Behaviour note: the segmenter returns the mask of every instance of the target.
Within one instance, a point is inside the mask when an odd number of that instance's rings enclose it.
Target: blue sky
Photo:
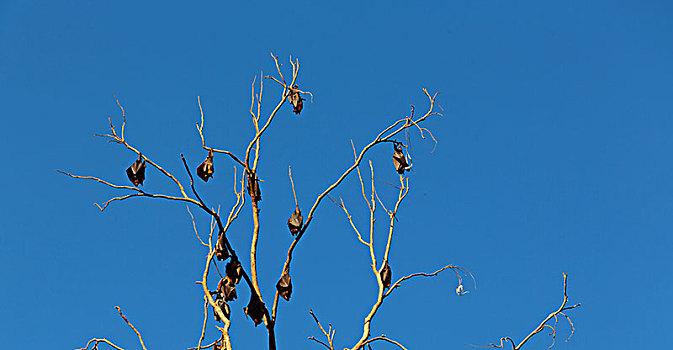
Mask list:
[[[252,78],[275,71],[270,51],[279,56],[289,70],[289,56],[301,59],[300,86],[316,96],[297,118],[286,105],[264,138],[259,173],[263,179],[262,226],[258,265],[263,295],[270,298],[291,238],[284,224],[294,205],[286,171],[291,164],[301,207],[306,208],[352,161],[351,139],[360,148],[385,126],[408,113],[410,104],[426,109],[422,87],[438,92],[444,116],[426,123],[440,143],[436,147],[412,133],[411,193],[403,205],[390,258],[394,277],[454,263],[470,269],[477,279],[478,289],[464,297],[455,296],[456,279],[450,274],[408,283],[388,300],[373,322],[373,335],[383,333],[412,349],[471,349],[470,344],[484,345],[503,337],[524,338],[561,300],[562,272],[568,273],[570,300],[584,305],[570,313],[577,329],[569,344],[562,341],[570,333],[566,324],[559,325],[557,349],[638,348],[662,347],[672,324],[666,314],[670,310],[673,189],[672,140],[673,53],[671,7],[668,2],[587,1],[546,2],[528,1],[366,2],[209,2],[192,5],[176,3],[0,1],[0,97],[3,125],[0,134],[4,189],[0,218],[1,301],[0,342],[10,349],[74,349],[93,337],[107,337],[125,348],[138,348],[136,338],[112,308],[119,304],[153,350],[196,346],[202,321],[202,290],[198,287],[204,251],[194,236],[184,204],[143,198],[115,204],[102,213],[92,204],[121,193],[100,185],[65,178],[54,169],[97,176],[126,185],[124,170],[136,157],[128,151],[91,135],[108,131],[107,117],[121,121],[113,93],[127,109],[127,139],[186,182],[179,153],[195,167],[206,157],[194,126],[199,117],[196,99],[200,95],[206,115],[206,136],[212,145],[242,154],[253,132],[247,111]],[[368,267],[368,253],[356,239],[339,208],[324,201],[296,253],[291,270],[295,291],[290,303],[281,302],[277,328],[279,349],[320,348],[305,337],[320,335],[308,313],[309,308],[335,327],[337,348],[353,345],[361,333],[362,321],[375,298],[375,284]],[[250,294],[240,287],[231,333],[235,349],[263,348],[266,341],[263,327],[255,327],[241,314]],[[214,181],[196,184],[210,204],[230,208],[233,162],[216,156]],[[353,177],[337,190],[361,226],[367,215]],[[251,220],[248,206],[230,232],[231,243],[242,253],[249,247]],[[370,153],[377,176],[388,183],[396,180],[387,144]],[[146,190],[171,193],[175,189],[155,171],[148,171]],[[267,81],[265,111],[269,111],[281,90]],[[379,181],[377,188],[385,201],[393,201],[394,189]],[[526,348],[547,348],[550,338],[540,334]],[[200,212],[196,221],[203,233],[209,221]],[[384,216],[379,218],[379,243],[385,229]],[[216,336],[211,325],[207,340]],[[386,343],[374,349],[393,349]]]

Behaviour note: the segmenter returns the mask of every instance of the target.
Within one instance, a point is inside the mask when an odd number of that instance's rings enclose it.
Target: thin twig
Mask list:
[[[321,344],[327,348],[328,349],[332,350],[332,348],[331,348],[326,344],[322,341],[319,340],[312,336],[308,337],[307,339],[315,341],[320,344]]]
[[[393,210],[391,211],[386,210],[390,218],[389,231],[388,238],[386,246],[383,260],[387,262],[389,254],[393,236],[394,228],[394,224],[396,219],[397,213],[402,202],[405,198],[409,192],[409,178],[404,178],[406,177],[400,175],[399,178],[400,183],[400,187],[397,201]]]
[[[186,206],[186,208],[190,216],[193,226],[194,231],[197,237],[201,244],[207,247],[211,247],[203,241],[200,237],[197,230],[194,217],[190,210],[188,206]],[[211,230],[212,233],[212,228]],[[212,227],[212,225],[210,226]]]
[[[204,296],[205,303],[204,304],[204,317],[201,334],[198,343],[197,350],[201,350],[202,341],[204,340],[208,316],[208,302],[207,297]]]
[[[156,194],[148,193],[136,187],[125,186],[121,185],[115,185],[96,177],[90,176],[84,176],[74,175],[57,169],[57,172],[76,179],[90,179],[106,185],[113,188],[120,189],[127,189],[137,191],[138,193],[131,194],[123,196],[115,197],[105,202],[101,205],[94,203],[101,211],[104,211],[111,202],[123,200],[134,197],[140,197],[159,198],[178,201],[182,201],[194,204],[200,206],[200,202],[188,197],[178,197],[161,194]]]
[[[93,338],[87,342],[86,346],[82,348],[75,350],[88,350],[89,346],[93,343],[94,344],[92,348],[92,350],[98,348],[98,344],[100,343],[104,343],[112,347],[117,350],[125,350],[105,338]]]
[[[206,146],[205,138],[203,134],[204,120],[204,116],[203,109],[201,105],[200,96],[197,96],[197,100],[200,111],[201,123],[196,122],[197,130],[198,130],[202,141],[202,145],[203,149],[216,153],[220,153],[225,154],[231,157],[235,161],[241,165],[245,168],[245,164],[237,157],[232,153],[228,151],[214,148]]]
[[[341,202],[340,206],[344,211],[352,227],[357,235],[358,240],[363,244],[368,247],[370,247],[370,243],[363,240],[361,235],[359,231],[354,223],[352,219],[352,217],[348,211],[345,204],[344,205],[343,199],[340,198]]]
[[[144,350],[148,350],[145,346],[144,342],[140,333],[131,323],[122,312],[120,307],[119,306],[115,306],[115,310],[116,309],[127,324],[136,334],[143,349]]]
[[[472,275],[468,271],[461,267],[456,265],[447,265],[431,273],[425,273],[423,272],[415,273],[399,278],[396,282],[392,284],[389,290],[385,293],[384,297],[388,297],[396,288],[400,287],[401,283],[412,278],[417,277],[432,277],[436,276],[440,273],[447,269],[451,269],[458,276],[460,283],[462,283],[462,279],[459,272],[466,272]]]
[[[498,345],[494,343],[491,343],[485,346],[471,345],[472,347],[479,348],[504,348],[504,341],[508,341],[511,343],[512,349],[514,349],[516,345],[515,345],[513,340],[509,337],[504,337],[500,339],[500,344]]]
[[[363,343],[363,346],[371,343],[378,340],[385,341],[393,344],[404,350],[408,350],[405,347],[398,342],[389,338],[386,337],[386,335],[382,335],[380,336],[368,339],[367,341]]]
[[[295,202],[297,208],[299,208],[299,207],[295,190],[295,188],[292,176],[291,170],[291,166],[289,166],[289,176],[291,183],[291,185]]]
[[[334,350],[333,342],[333,338],[334,332],[332,329],[331,324],[329,326],[329,330],[327,331],[325,330],[314,313],[312,309],[310,309],[310,313],[316,323],[324,335],[327,339],[329,345],[328,345],[321,341],[313,337],[311,337],[307,338],[315,341],[323,345],[329,349]]]
[[[201,350],[210,348],[216,345],[222,338],[220,338],[207,345],[205,345],[201,346]],[[190,347],[192,348],[187,348],[187,350],[197,350],[197,347]]]

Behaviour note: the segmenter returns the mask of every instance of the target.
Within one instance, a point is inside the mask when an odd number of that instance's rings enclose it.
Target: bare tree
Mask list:
[[[296,207],[288,220],[288,228],[294,238],[289,246],[283,266],[279,268],[279,275],[273,295],[260,290],[257,271],[257,249],[260,229],[259,202],[262,198],[258,168],[262,138],[283,106],[289,102],[295,114],[301,113],[306,96],[313,98],[312,92],[300,90],[297,81],[300,67],[299,60],[290,60],[292,68],[291,77],[285,78],[277,58],[272,54],[278,76],[262,76],[253,80],[249,113],[255,133],[244,152],[239,154],[207,144],[204,134],[205,119],[199,97],[200,119],[196,124],[203,148],[209,155],[196,169],[196,176],[207,182],[214,173],[213,157],[223,155],[231,159],[235,166],[233,195],[236,201],[224,217],[218,208],[205,202],[194,186],[194,176],[185,157],[180,156],[190,182],[188,188],[172,174],[125,138],[126,112],[121,103],[115,98],[122,114],[121,127],[117,129],[110,118],[110,133],[96,135],[114,143],[121,145],[139,157],[126,171],[133,186],[114,184],[99,177],[76,175],[58,170],[71,178],[96,181],[124,193],[96,205],[102,212],[112,203],[138,197],[159,198],[186,204],[198,242],[207,248],[201,281],[204,299],[204,316],[198,343],[193,349],[232,349],[230,332],[230,304],[236,297],[236,288],[242,280],[250,291],[251,297],[244,311],[255,325],[263,323],[267,331],[269,349],[276,349],[275,328],[280,297],[289,301],[292,293],[291,266],[294,251],[312,223],[316,210],[326,197],[342,210],[359,242],[367,249],[371,262],[371,273],[378,286],[375,302],[364,318],[362,335],[352,341],[351,350],[370,348],[373,342],[388,342],[402,349],[407,348],[384,334],[372,335],[370,326],[385,301],[406,282],[417,277],[433,277],[447,270],[453,271],[457,279],[456,294],[461,295],[468,293],[463,283],[466,278],[477,287],[472,272],[460,266],[448,264],[432,272],[417,272],[394,280],[389,256],[399,210],[410,190],[410,179],[406,174],[410,167],[408,139],[404,136],[415,129],[422,139],[430,138],[437,144],[435,137],[423,124],[427,119],[441,115],[437,110],[437,93],[432,94],[423,88],[429,107],[418,116],[413,105],[408,116],[400,118],[381,130],[368,144],[358,150],[352,142],[353,162],[341,175],[316,196],[304,220],[296,194],[291,168],[288,172]],[[384,144],[393,144],[392,164],[399,175],[399,184],[393,186],[397,192],[397,201],[387,205],[379,196],[376,189],[373,162],[368,161],[370,178],[365,182],[360,167],[371,149]],[[344,200],[330,195],[354,170],[358,176],[362,197],[369,211],[368,228],[360,228],[355,224]],[[244,266],[244,261],[227,238],[228,230],[246,204],[251,210],[253,221],[249,251],[249,266]],[[485,346],[503,348],[508,341],[514,350],[518,350],[533,336],[546,328],[550,330],[555,342],[557,317],[564,316],[575,331],[570,316],[563,312],[581,305],[567,306],[567,278],[564,273],[564,300],[558,310],[549,314],[538,327],[517,345],[510,337],[501,338],[499,344],[493,343]],[[150,193],[138,187],[143,185],[147,163],[175,184],[180,194]],[[375,214],[379,205],[388,216],[384,252],[375,251]],[[262,98],[265,79],[279,85],[282,91],[274,108],[267,115],[262,112]],[[335,349],[334,340],[335,330],[330,323],[326,330],[311,309],[311,314],[325,339],[307,338],[331,350]],[[200,236],[190,206],[202,210],[211,217],[210,231],[207,237]],[[81,350],[98,349],[102,343],[117,350],[121,347],[104,338],[92,338]],[[147,350],[141,334],[118,308],[119,314],[137,336],[142,349]],[[220,337],[204,343],[208,324],[219,329]],[[215,267],[220,279],[216,287],[208,284],[208,278],[212,272],[211,267]],[[209,309],[214,313],[214,321],[208,321]],[[548,324],[554,318],[554,325]]]

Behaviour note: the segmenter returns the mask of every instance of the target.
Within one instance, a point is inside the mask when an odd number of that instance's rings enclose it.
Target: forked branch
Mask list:
[[[496,344],[492,343],[486,346],[480,346],[483,348],[503,348],[505,339],[510,342],[513,350],[519,350],[535,335],[539,333],[546,328],[550,329],[552,337],[552,343],[548,349],[550,349],[555,345],[556,328],[558,317],[558,315],[564,316],[567,320],[571,328],[571,332],[566,341],[567,343],[574,333],[574,325],[569,316],[568,316],[562,311],[570,310],[575,308],[581,306],[581,302],[570,306],[566,306],[568,301],[567,288],[567,275],[563,272],[563,299],[561,304],[557,310],[551,313],[541,322],[539,326],[530,333],[516,346],[511,337],[504,337],[500,339],[500,344]],[[548,323],[552,318],[555,319],[554,327],[548,324]]]
[[[289,270],[294,250],[308,228],[313,218],[314,213],[321,202],[332,191],[354,170],[359,166],[367,152],[375,146],[382,143],[392,142],[392,138],[401,132],[415,125],[417,126],[421,123],[425,121],[428,117],[441,114],[435,111],[437,93],[430,95],[426,89],[422,89],[429,101],[429,107],[427,111],[423,116],[413,119],[413,113],[408,117],[401,118],[383,130],[368,144],[361,149],[354,162],[350,167],[343,172],[341,176],[318,196],[310,210],[304,225],[290,245],[288,249],[287,256],[281,274]],[[272,318],[275,320],[279,298],[279,293],[276,291],[272,311]]]
[[[407,350],[405,347],[398,342],[394,340],[389,338],[384,334],[381,334],[383,335],[377,337],[371,338],[364,342],[362,346],[367,345],[375,341],[385,341],[393,344],[397,346],[401,349],[403,350]]]
[[[122,196],[114,197],[108,200],[101,205],[97,203],[93,203],[102,211],[104,211],[108,205],[115,201],[121,201],[129,198],[138,197],[160,198],[169,200],[182,201],[198,205],[200,205],[198,201],[188,197],[179,197],[162,194],[154,194],[146,192],[136,187],[120,185],[116,185],[97,177],[89,176],[84,176],[74,175],[57,169],[56,171],[67,176],[78,179],[90,179],[116,189],[126,189],[136,191],[137,193],[130,194]]]
[[[125,139],[124,134],[126,120],[125,119],[125,111],[123,107],[115,97],[117,103],[122,111],[123,120],[121,130],[121,136],[117,135],[115,128],[112,123],[111,118],[109,118],[111,131],[111,134],[95,134],[93,135],[105,138],[109,138],[108,142],[113,142],[124,145],[125,147],[133,152],[142,158],[148,163],[149,163],[162,173],[173,181],[178,187],[183,198],[189,198],[186,194],[183,186],[172,174],[167,171],[162,167],[143,154],[137,149],[129,144]]]
[[[307,339],[312,340],[324,346],[330,350],[334,350],[334,346],[333,341],[335,333],[335,329],[333,329],[331,324],[328,325],[328,330],[325,330],[314,313],[312,309],[310,309],[310,313],[319,328],[328,341],[326,343],[312,336]]]
[[[105,338],[93,338],[87,342],[86,346],[82,348],[75,350],[89,350],[89,346],[93,345],[91,349],[92,350],[98,350],[98,347],[99,343],[103,343],[108,345],[117,350],[125,350]]]
[[[89,340],[85,346],[85,347],[76,350],[88,350],[90,345],[92,350],[98,350],[98,346],[100,343],[104,343],[117,350],[124,350],[124,349],[105,338],[94,338]],[[138,338],[140,343],[143,350],[148,350],[145,346],[144,342],[140,333],[135,327],[127,318],[122,312],[119,306],[115,306],[115,308],[119,314],[129,327],[134,331]]]
[[[200,96],[197,96],[197,100],[200,111],[201,123],[196,123],[197,130],[198,130],[202,141],[202,145],[203,149],[216,153],[220,153],[228,155],[230,157],[239,164],[245,168],[245,164],[236,156],[230,151],[222,150],[207,146],[205,140],[203,132],[204,123],[204,114],[200,99]]]

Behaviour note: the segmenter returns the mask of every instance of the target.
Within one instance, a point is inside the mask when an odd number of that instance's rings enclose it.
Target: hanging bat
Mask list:
[[[266,309],[263,302],[259,299],[255,293],[251,293],[251,298],[247,307],[243,308],[244,312],[255,324],[255,326],[259,325],[262,321]]]
[[[214,171],[213,158],[213,151],[209,149],[209,153],[207,157],[197,168],[197,175],[205,182],[207,182],[209,178],[213,175]]]
[[[231,256],[230,255],[225,245],[224,237],[224,233],[220,233],[218,237],[217,243],[215,248],[215,252],[217,260],[222,261],[227,259]]]
[[[290,273],[284,272],[281,277],[279,281],[277,282],[276,287],[278,291],[280,296],[284,298],[285,300],[289,301],[292,293],[292,289],[291,278],[289,274]]]
[[[303,225],[303,218],[301,214],[301,210],[297,207],[294,212],[288,220],[287,223],[288,227],[290,231],[293,236],[297,234],[301,229]]]
[[[384,265],[380,272],[380,276],[384,289],[390,288],[392,276],[392,272],[387,260],[384,260]]]
[[[223,297],[218,293],[215,300],[216,305],[221,309],[227,319],[230,319],[230,310],[229,306]],[[215,308],[213,308],[213,312],[215,320],[218,321],[222,321],[218,314],[215,310]]]
[[[260,188],[258,183],[258,179],[255,172],[248,174],[248,178],[247,189],[249,194],[251,198],[254,202],[262,201]]]
[[[237,298],[236,287],[234,283],[230,280],[228,276],[223,277],[218,284],[218,291],[217,291],[219,295],[223,296],[225,301],[232,301]]]
[[[393,142],[394,148],[393,160],[394,166],[398,174],[403,174],[405,170],[407,171],[411,168],[406,157],[403,152],[400,144],[396,142]]]
[[[290,94],[288,95],[288,99],[293,106],[293,112],[296,114],[300,114],[303,108],[303,101],[305,101],[306,100],[301,97],[301,94],[298,89],[298,85],[294,85],[290,90]]]
[[[225,268],[226,274],[226,275],[229,279],[231,281],[237,285],[240,281],[242,274],[242,268],[241,264],[237,259],[232,257],[231,261],[227,263]]]
[[[145,171],[146,165],[145,161],[140,153],[138,160],[135,161],[130,167],[126,169],[126,173],[129,179],[135,186],[142,185],[145,179]]]

